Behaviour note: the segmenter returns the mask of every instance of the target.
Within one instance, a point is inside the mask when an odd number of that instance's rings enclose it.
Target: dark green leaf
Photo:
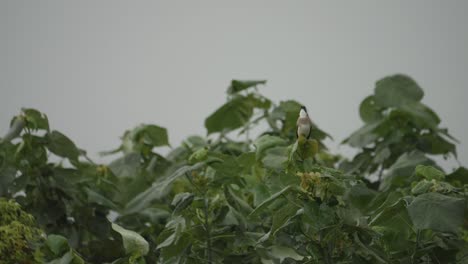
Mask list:
[[[254,87],[260,84],[266,84],[266,80],[254,81],[248,81],[232,80],[230,85],[227,91],[228,94],[232,94],[237,93],[241,91],[249,88]]]
[[[48,142],[47,147],[51,152],[61,157],[68,158],[71,160],[77,160],[79,155],[80,155],[80,152],[74,143],[67,137],[61,133],[55,130],[49,133],[48,133],[46,137]]]
[[[55,255],[56,256],[62,256],[63,253],[69,249],[68,241],[65,237],[58,235],[57,235],[52,234],[47,236],[47,238],[46,243],[48,247]]]
[[[251,117],[253,113],[253,107],[251,103],[244,97],[238,97],[228,102],[218,109],[205,120],[205,126],[208,130],[208,134],[216,133],[217,132],[230,131],[241,127],[248,122]]]
[[[28,127],[32,129],[41,129],[49,131],[49,124],[48,119],[46,115],[40,112],[35,109],[29,108],[23,108],[22,111],[25,117],[27,124]]]

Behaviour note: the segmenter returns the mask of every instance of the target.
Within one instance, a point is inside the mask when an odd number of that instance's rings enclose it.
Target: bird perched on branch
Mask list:
[[[300,110],[296,125],[297,125],[296,134],[296,135],[298,139],[301,135],[303,136],[307,139],[309,139],[312,131],[313,124],[311,120],[308,115],[307,110],[305,106],[301,106],[301,110]]]

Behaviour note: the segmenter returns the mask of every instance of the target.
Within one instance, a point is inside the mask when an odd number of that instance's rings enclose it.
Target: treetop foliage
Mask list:
[[[8,133],[0,139],[0,198],[0,263],[328,263],[464,263],[468,261],[468,232],[467,209],[468,169],[461,167],[452,172],[445,172],[433,159],[434,155],[456,159],[456,139],[440,126],[440,117],[422,101],[424,93],[421,87],[408,76],[398,74],[377,80],[373,94],[365,98],[359,106],[359,114],[364,124],[342,142],[358,150],[356,155],[348,159],[327,149],[323,141],[331,136],[314,123],[310,139],[296,136],[296,121],[302,104],[293,100],[273,102],[258,91],[267,82],[233,80],[227,90],[227,101],[205,119],[207,136],[190,136],[166,155],[159,154],[158,147],[170,146],[167,129],[153,124],[143,124],[124,132],[121,145],[114,150],[102,153],[115,157],[109,164],[97,164],[67,136],[51,128],[46,115],[34,109],[24,109],[12,119]],[[265,127],[267,128],[255,136],[252,129]]]

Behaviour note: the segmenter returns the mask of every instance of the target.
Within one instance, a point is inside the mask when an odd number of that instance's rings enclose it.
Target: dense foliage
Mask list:
[[[110,164],[96,164],[64,134],[50,128],[47,116],[34,109],[25,109],[11,121],[9,132],[0,140],[0,221],[0,263],[328,263],[466,263],[468,259],[468,231],[467,210],[468,170],[462,167],[452,172],[445,172],[434,161],[433,157],[456,158],[456,141],[441,124],[437,114],[421,102],[423,91],[413,79],[403,75],[393,75],[378,81],[373,95],[364,99],[358,109],[364,125],[342,142],[358,149],[356,156],[350,159],[329,152],[323,142],[329,135],[314,124],[311,139],[296,138],[296,121],[301,104],[292,100],[275,103],[259,93],[257,87],[266,81],[232,81],[227,91],[227,101],[206,119],[207,136],[190,136],[166,155],[158,154],[158,147],[170,146],[166,129],[156,125],[144,124],[124,133],[121,146],[103,154],[116,156]]]

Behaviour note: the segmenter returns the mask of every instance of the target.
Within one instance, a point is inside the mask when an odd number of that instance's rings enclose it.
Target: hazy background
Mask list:
[[[183,1],[38,1],[0,0],[0,134],[6,132],[11,118],[23,107],[33,107],[47,113],[52,127],[71,137],[79,147],[85,149],[98,160],[97,152],[117,147],[123,131],[142,123],[154,123],[168,128],[171,145],[176,146],[189,134],[205,134],[204,119],[225,101],[225,89],[231,79],[268,79],[268,84],[260,90],[274,101],[296,99],[308,106],[311,117],[322,128],[334,136],[336,142],[330,143],[334,151],[340,141],[361,125],[358,113],[358,105],[364,97],[372,93],[376,80],[390,74],[401,73],[410,74],[426,91],[423,101],[437,112],[450,132],[462,142],[459,148],[459,160],[468,165],[468,143],[466,102],[468,98],[468,1],[234,1]]]

